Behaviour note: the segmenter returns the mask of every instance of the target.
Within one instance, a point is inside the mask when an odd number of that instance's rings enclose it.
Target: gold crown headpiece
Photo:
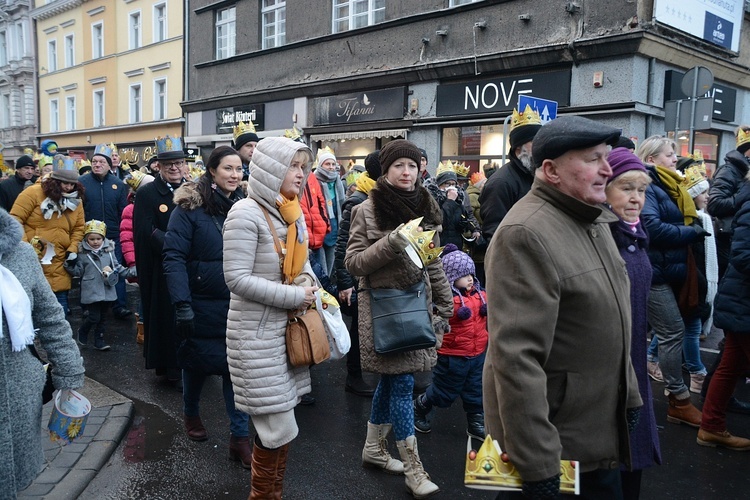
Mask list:
[[[84,229],[84,234],[87,235],[93,233],[98,234],[104,237],[106,236],[106,232],[107,228],[104,222],[92,219],[86,222]]]
[[[685,169],[684,178],[681,183],[685,189],[689,189],[699,184],[704,181],[707,181],[707,174],[705,164],[701,163],[695,163]]]
[[[527,105],[523,112],[519,114],[514,108],[511,120],[510,132],[517,128],[528,125],[542,125],[539,113],[527,104]]]
[[[285,129],[284,137],[291,139],[296,141],[301,140],[302,134],[302,133],[296,126],[295,124],[292,129]]]
[[[462,178],[468,178],[470,169],[470,167],[466,166],[464,162],[460,164],[456,164],[454,167],[457,177]]]
[[[478,451],[471,450],[471,437],[467,441],[467,452],[465,464],[465,475],[464,482],[465,486],[476,489],[499,490],[521,490],[523,482],[519,472],[505,453],[503,453],[498,443],[488,434]],[[561,459],[560,493],[580,494],[580,483],[578,462]]]
[[[237,138],[246,133],[251,133],[255,134],[256,130],[252,121],[251,121],[246,124],[241,121],[233,128],[233,138],[236,143]]]
[[[742,145],[750,143],[750,131],[749,129],[746,133],[743,129],[740,128],[737,132],[736,143],[736,148],[738,148]]]
[[[704,163],[705,161],[704,159],[702,150],[698,149],[695,149],[693,153],[693,154],[687,156],[696,162],[697,163]]]
[[[444,247],[436,247],[433,241],[435,230],[424,231],[419,228],[424,217],[420,217],[406,223],[399,231],[409,242],[409,246],[406,247],[406,252],[414,263],[420,268],[429,264],[433,261],[438,258]]]
[[[436,172],[435,176],[436,178],[445,173],[450,172],[457,173],[454,164],[448,159],[445,163],[439,162]]]
[[[119,155],[119,151],[118,148],[114,143],[110,143],[109,147],[110,147],[113,153],[118,153]]]

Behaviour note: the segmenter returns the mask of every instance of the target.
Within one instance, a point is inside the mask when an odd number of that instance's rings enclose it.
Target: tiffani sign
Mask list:
[[[359,93],[325,97],[313,99],[313,120],[315,125],[325,125],[395,119],[403,119],[405,111],[405,87],[374,90]]]

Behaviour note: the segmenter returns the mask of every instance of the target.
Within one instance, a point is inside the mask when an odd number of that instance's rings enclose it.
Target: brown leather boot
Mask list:
[[[185,415],[184,420],[186,431],[188,438],[194,441],[204,441],[208,439],[207,432],[201,420],[200,416],[189,416]]]
[[[673,394],[669,394],[669,403],[667,421],[673,423],[681,424],[682,423],[697,428],[701,427],[700,426],[702,414],[691,402],[689,397],[681,400],[676,398]]]
[[[251,491],[248,500],[262,500],[271,499],[280,500],[282,496],[283,478],[285,473],[288,450],[288,444],[276,449],[271,449],[263,448],[257,436],[255,437],[252,455],[252,462]]]
[[[730,450],[741,451],[750,451],[750,439],[734,436],[726,430],[720,433],[716,433],[705,430],[701,428],[698,432],[697,443],[703,446],[714,447],[722,447]]]
[[[137,331],[136,340],[137,344],[141,344],[141,346],[144,342],[144,325],[143,323],[139,321],[136,325]]]
[[[245,469],[251,469],[252,451],[250,444],[250,440],[248,436],[242,437],[237,437],[233,435],[230,435],[229,452],[230,459],[234,461],[240,461],[242,465]]]

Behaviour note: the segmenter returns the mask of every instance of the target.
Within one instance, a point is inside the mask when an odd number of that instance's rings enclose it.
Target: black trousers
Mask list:
[[[580,474],[580,496],[566,495],[558,495],[558,498],[563,499],[569,498],[579,500],[623,500],[623,493],[621,481],[621,474],[619,469],[607,470],[609,469],[598,469],[593,471]],[[519,492],[508,492],[502,491],[497,495],[496,500],[518,500],[526,498]]]
[[[82,307],[85,312],[81,329],[84,334],[88,334],[93,326],[95,333],[104,333],[106,313],[113,303],[102,301],[89,304],[83,304]]]

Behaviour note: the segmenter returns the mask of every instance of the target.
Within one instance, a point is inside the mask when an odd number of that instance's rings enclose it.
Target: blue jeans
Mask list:
[[[683,380],[682,373],[682,359],[683,353],[682,344],[685,332],[683,320],[679,310],[676,298],[671,287],[666,285],[653,285],[650,290],[648,305],[649,322],[653,328],[658,341],[659,362],[667,390],[672,394],[678,397],[688,395],[688,389]]]
[[[68,315],[70,312],[68,300],[68,290],[64,291],[54,292],[57,299],[60,304],[63,308],[65,315]]]
[[[700,354],[700,335],[702,332],[702,322],[699,316],[694,318],[684,320],[685,328],[685,333],[683,341],[683,354],[686,367],[690,374],[707,374],[707,370],[702,362]]]
[[[370,422],[376,425],[391,423],[397,441],[402,441],[414,434],[414,412],[412,398],[414,383],[414,374],[402,374],[400,375],[382,375],[374,394],[373,398]]]
[[[200,372],[182,369],[183,387],[183,411],[186,416],[199,416],[199,401],[201,392],[206,379],[209,375]],[[227,414],[230,420],[230,431],[233,436],[238,437],[246,437],[250,434],[248,425],[249,419],[248,415],[236,409],[234,403],[234,395],[230,375],[222,375],[222,385],[224,401]]]
[[[659,362],[658,355],[658,339],[656,335],[653,335],[651,341],[647,350],[647,360],[653,362]]]

